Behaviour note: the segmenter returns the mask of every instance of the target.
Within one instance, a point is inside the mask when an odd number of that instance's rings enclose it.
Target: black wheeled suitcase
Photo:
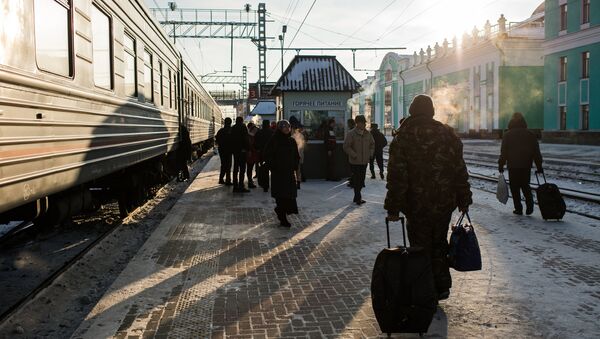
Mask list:
[[[437,297],[432,272],[430,255],[425,249],[418,247],[407,247],[404,226],[404,218],[401,218],[404,246],[391,248],[389,234],[389,222],[386,217],[388,248],[383,249],[377,256],[372,276],[371,288],[372,306],[381,331],[389,336],[393,333],[426,333],[431,322],[437,306]]]
[[[545,174],[543,174],[544,181],[541,185],[536,171],[536,179],[538,183],[538,187],[536,190],[536,194],[540,211],[543,218],[545,220],[553,219],[558,220],[562,219],[566,211],[566,205],[557,185],[546,182]]]

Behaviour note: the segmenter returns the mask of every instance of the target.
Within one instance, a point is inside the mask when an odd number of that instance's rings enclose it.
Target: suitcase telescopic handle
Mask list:
[[[537,182],[538,186],[540,185],[540,181],[538,176],[538,172],[536,170],[535,175]],[[542,173],[544,181],[545,184],[546,182],[545,173]]]
[[[388,248],[391,248],[390,236],[389,231],[389,224],[390,220],[386,217],[385,219],[386,227],[387,240]],[[403,240],[404,247],[406,247],[406,243],[405,226],[405,221],[404,217],[400,217],[400,221],[402,226],[402,230]]]

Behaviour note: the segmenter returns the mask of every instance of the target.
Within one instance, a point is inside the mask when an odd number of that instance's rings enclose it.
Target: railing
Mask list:
[[[424,48],[423,53],[415,54],[408,60],[407,68],[413,67],[433,59],[447,55],[454,52],[458,49],[468,49],[481,43],[498,37],[502,35],[513,38],[544,39],[544,23],[540,21],[525,21],[523,22],[507,22],[503,31],[500,24],[492,25],[486,28],[474,30],[469,34],[465,33],[460,41],[456,38],[448,41],[445,49],[443,45],[438,45],[438,48],[432,48],[428,54]]]
[[[253,10],[248,11],[242,10],[218,9],[177,9],[173,10],[166,8],[151,8],[150,10],[152,14],[162,22],[166,21],[185,22],[200,22],[216,24],[232,24],[233,21],[238,25],[256,25],[257,19],[256,20],[257,11]]]

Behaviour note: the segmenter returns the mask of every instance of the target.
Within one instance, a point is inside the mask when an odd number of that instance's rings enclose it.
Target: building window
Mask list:
[[[581,23],[584,24],[585,24],[590,22],[590,0],[583,0],[582,3],[582,17]]]
[[[589,70],[590,52],[588,51],[582,53],[582,78],[589,78]]]
[[[560,128],[560,130],[566,130],[566,119],[567,115],[566,106],[560,106],[559,109]]]
[[[564,4],[560,6],[560,30],[563,31],[567,29],[567,4]]]
[[[137,96],[137,83],[136,60],[136,50],[135,41],[133,37],[126,33],[124,36],[124,52],[125,50],[124,59],[124,86],[125,94],[129,96]]]
[[[559,70],[560,74],[559,75],[559,81],[562,82],[566,81],[567,79],[567,57],[560,57],[560,61]]]
[[[35,12],[35,34],[36,58],[38,67],[43,70],[67,77],[72,76],[71,44],[70,40],[71,20],[71,3],[67,0],[36,0],[34,4]]]
[[[113,87],[112,79],[111,48],[111,27],[109,17],[94,5],[92,9],[91,21],[92,25],[92,36],[93,58],[94,81],[95,85],[101,87],[108,89],[112,89]]]
[[[584,130],[588,130],[589,128],[589,105],[581,105],[581,129]]]
[[[145,100],[149,102],[153,101],[153,85],[152,62],[152,54],[148,50],[144,50],[144,94]]]

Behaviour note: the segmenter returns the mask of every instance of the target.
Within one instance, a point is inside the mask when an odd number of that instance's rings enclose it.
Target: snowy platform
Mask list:
[[[74,334],[73,338],[175,338],[263,338],[268,337],[323,338],[368,338],[381,336],[371,307],[370,292],[370,275],[376,255],[386,245],[383,202],[386,191],[384,181],[367,179],[364,193],[367,203],[359,207],[351,203],[352,191],[342,182],[310,181],[302,185],[298,200],[301,214],[290,218],[292,229],[279,228],[273,211],[274,203],[269,194],[257,189],[248,194],[232,194],[230,188],[217,185],[219,158],[213,158]],[[511,208],[498,203],[490,193],[474,190],[474,204],[471,209],[483,256],[483,270],[469,273],[452,272],[454,280],[450,298],[440,304],[427,337],[600,337],[600,268],[600,228],[597,221],[568,213],[563,222],[543,222],[537,210],[531,218],[511,215]],[[401,235],[398,228],[391,232],[395,243],[400,243]]]

